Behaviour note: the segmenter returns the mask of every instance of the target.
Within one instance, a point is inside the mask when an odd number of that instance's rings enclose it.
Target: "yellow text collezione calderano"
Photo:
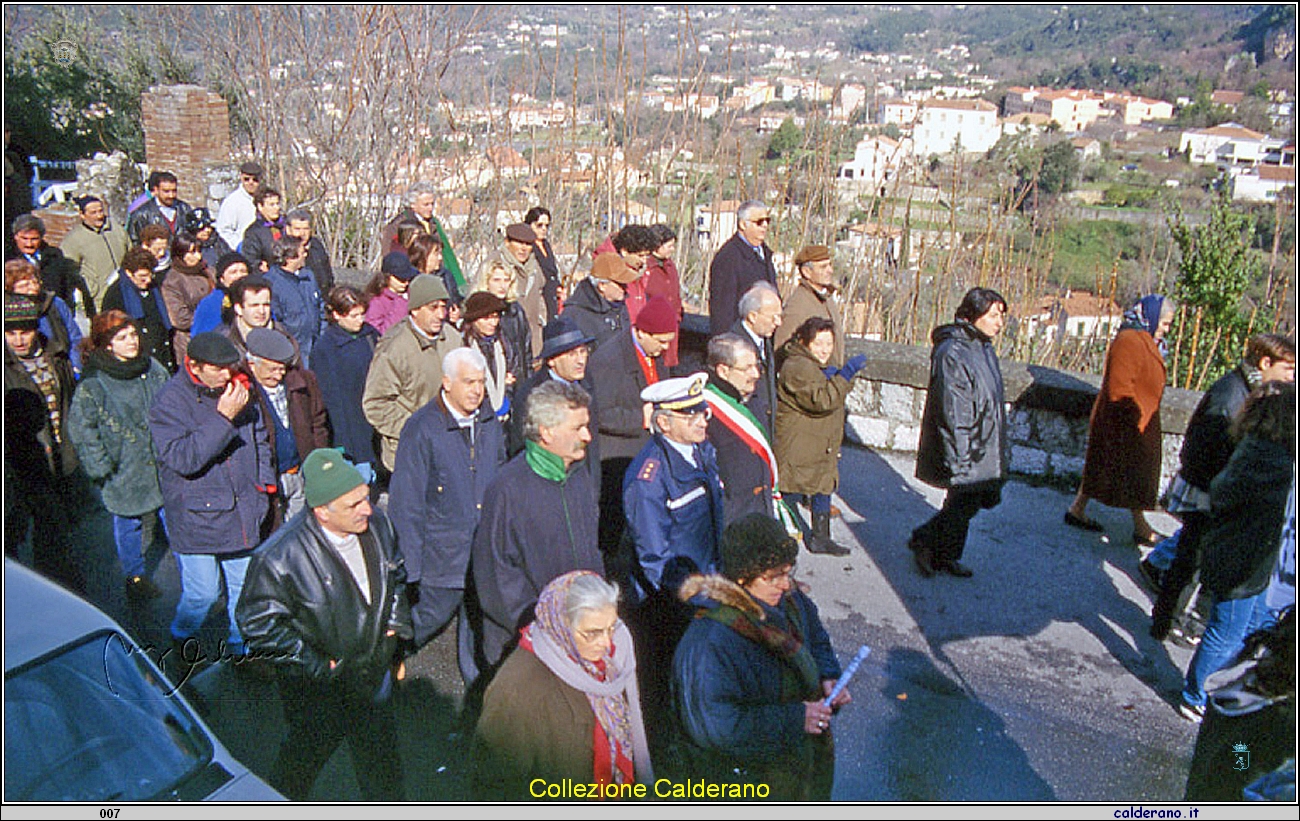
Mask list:
[[[599,800],[642,799],[650,798],[671,799],[765,799],[771,794],[768,785],[763,783],[753,784],[718,783],[689,779],[683,782],[678,782],[667,779],[658,779],[652,785],[640,784],[610,784],[594,782],[581,782],[570,779],[564,779],[558,782],[549,782],[544,779],[536,778],[529,782],[529,793],[533,798]]]

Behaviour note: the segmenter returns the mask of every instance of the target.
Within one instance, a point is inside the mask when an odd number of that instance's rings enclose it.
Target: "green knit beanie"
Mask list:
[[[319,448],[311,452],[303,462],[302,469],[306,506],[313,508],[326,505],[357,487],[366,484],[363,476],[343,455],[340,449]]]

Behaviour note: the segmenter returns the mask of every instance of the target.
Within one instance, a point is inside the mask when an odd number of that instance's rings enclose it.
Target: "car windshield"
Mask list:
[[[104,632],[8,673],[5,681],[4,748],[6,801],[78,801],[141,800],[162,797],[212,759],[213,750],[196,719],[174,693],[174,687],[149,664],[143,651],[119,634]]]

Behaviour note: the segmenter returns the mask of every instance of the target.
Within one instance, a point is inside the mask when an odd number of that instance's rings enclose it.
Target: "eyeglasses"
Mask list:
[[[756,225],[769,225],[772,221],[771,217],[764,217],[756,219],[748,220],[752,223]]]
[[[247,181],[260,182],[260,177],[255,176],[251,175],[241,175],[242,181]]]
[[[616,632],[622,625],[621,620],[617,620],[607,628],[602,629],[584,630],[574,630],[574,635],[587,643],[594,643],[602,637],[606,637],[612,640]]]

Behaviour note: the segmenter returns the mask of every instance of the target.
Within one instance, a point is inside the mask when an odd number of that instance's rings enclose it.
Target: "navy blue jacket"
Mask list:
[[[233,423],[217,412],[218,393],[199,384],[184,367],[158,391],[148,416],[157,462],[170,542],[174,552],[189,554],[226,554],[250,550],[259,544],[259,528],[270,507],[265,487],[276,485],[278,479],[273,469],[267,432],[253,395]]]
[[[810,741],[803,728],[805,713],[803,701],[820,693],[794,695],[781,693],[784,662],[767,649],[712,618],[694,618],[678,645],[673,662],[673,698],[694,762],[693,777],[707,778],[709,772],[730,772],[734,766],[750,771],[751,777],[774,767],[800,767],[802,747]],[[796,588],[787,594],[822,681],[838,679],[841,671],[814,602]],[[749,597],[773,625],[787,629],[789,621],[783,607],[773,608]],[[697,595],[689,604],[716,609],[718,601]]]
[[[309,361],[312,347],[322,332],[324,324],[324,304],[314,275],[310,269],[304,267],[295,273],[291,273],[277,266],[272,266],[264,276],[271,283],[272,301],[272,313],[282,329],[297,342],[303,358]]]
[[[532,610],[543,587],[553,579],[572,570],[585,569],[604,574],[603,560],[597,544],[598,510],[589,472],[575,464],[562,482],[540,477],[528,463],[526,450],[502,467],[487,491],[472,550],[472,571],[477,595],[485,618],[483,643],[488,662],[494,664],[501,659],[522,625],[531,619]]]
[[[631,463],[624,478],[624,507],[640,567],[640,573],[634,572],[634,600],[643,601],[661,587],[673,592],[687,576],[693,573],[715,574],[720,567],[719,542],[723,530],[724,506],[715,450],[707,441],[694,447],[699,467],[692,466],[659,434],[655,434]]]
[[[353,335],[331,322],[317,341],[310,358],[311,370],[315,373],[322,392],[333,436],[333,445],[342,449],[354,463],[375,463],[378,459],[374,449],[374,431],[362,412],[362,401],[367,374],[380,334],[371,326],[364,323],[359,334]]]
[[[413,414],[403,426],[389,488],[389,512],[398,536],[398,550],[405,563],[408,581],[438,587],[460,589],[465,586],[473,536],[488,486],[505,460],[504,429],[485,400],[476,414],[472,444],[468,429],[462,429],[440,395]]]

